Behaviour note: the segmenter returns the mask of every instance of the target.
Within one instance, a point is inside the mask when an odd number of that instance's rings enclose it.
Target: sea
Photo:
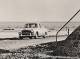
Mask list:
[[[23,28],[26,23],[29,23],[27,22],[0,22],[0,29],[11,28],[17,29],[22,28]],[[64,26],[66,22],[40,22],[41,25],[49,29],[50,30],[58,30],[63,27],[63,24]],[[80,22],[69,22],[63,29],[63,30],[66,29],[64,30],[69,29],[71,30],[72,29],[78,28],[76,27],[80,26]]]

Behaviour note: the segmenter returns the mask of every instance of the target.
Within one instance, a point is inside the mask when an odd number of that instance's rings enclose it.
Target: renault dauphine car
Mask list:
[[[40,23],[27,23],[27,25],[26,23],[24,27],[19,33],[19,38],[22,39],[27,37],[30,38],[36,38],[41,37],[45,38],[47,35],[47,31],[48,31],[43,25],[42,27]]]

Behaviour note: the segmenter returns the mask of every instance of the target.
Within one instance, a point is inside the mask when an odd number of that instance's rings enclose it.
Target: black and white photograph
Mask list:
[[[0,59],[80,59],[80,0],[0,0]]]

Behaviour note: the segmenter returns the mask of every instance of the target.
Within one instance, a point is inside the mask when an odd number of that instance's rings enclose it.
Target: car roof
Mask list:
[[[31,23],[25,23],[28,24],[41,24],[37,22],[33,23],[29,22]]]

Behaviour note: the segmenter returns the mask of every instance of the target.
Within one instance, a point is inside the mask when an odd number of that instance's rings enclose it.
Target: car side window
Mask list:
[[[28,28],[28,24],[24,24],[26,25],[23,27]]]

